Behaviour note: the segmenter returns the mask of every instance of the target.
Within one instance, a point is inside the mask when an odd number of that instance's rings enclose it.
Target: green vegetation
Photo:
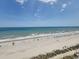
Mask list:
[[[39,55],[31,58],[32,59],[48,59],[55,56],[59,54],[62,54],[70,51],[75,50],[79,48],[79,44],[75,45],[77,46],[73,46],[62,50],[57,50],[50,52],[46,54]],[[71,58],[73,57],[67,56],[68,59]],[[65,59],[64,57],[63,59]]]
[[[74,59],[74,56],[66,56],[61,59]]]
[[[77,59],[75,58],[79,57],[78,55],[77,57],[77,54],[75,52],[74,54],[70,56],[66,56],[60,59]]]

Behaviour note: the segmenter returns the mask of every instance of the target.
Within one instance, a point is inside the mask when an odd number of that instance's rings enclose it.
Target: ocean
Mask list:
[[[64,32],[75,31],[79,31],[79,27],[0,27],[0,40],[3,39],[13,38],[22,37],[30,36],[34,34],[36,35],[41,34],[53,33]]]

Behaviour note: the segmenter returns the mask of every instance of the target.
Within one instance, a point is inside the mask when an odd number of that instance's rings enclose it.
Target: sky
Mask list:
[[[0,27],[35,27],[50,26],[79,26],[79,0],[0,0]]]

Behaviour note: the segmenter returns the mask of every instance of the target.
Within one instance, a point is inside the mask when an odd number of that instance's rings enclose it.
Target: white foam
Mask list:
[[[71,32],[66,32],[54,33],[42,34],[36,34],[38,35],[34,34],[33,34],[29,36],[21,37],[13,38],[5,39],[1,39],[0,42],[4,42],[15,41],[23,40],[36,38],[49,36],[55,37],[53,36],[65,36],[72,35],[79,34],[79,31],[73,31]]]

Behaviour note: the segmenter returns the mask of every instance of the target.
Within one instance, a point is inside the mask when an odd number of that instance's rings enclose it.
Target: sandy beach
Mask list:
[[[79,0],[0,0],[0,59],[79,59]]]
[[[79,31],[77,31],[73,32],[61,33],[57,34],[59,33],[53,34],[49,35],[51,34],[46,35],[48,34],[44,35],[43,33],[40,37],[40,35],[38,36],[34,35],[36,36],[29,38],[30,37],[26,38],[26,36],[22,41],[22,37],[19,41],[19,39],[15,40],[17,39],[9,40],[11,39],[4,40],[0,40],[0,59],[29,59],[35,56],[37,56],[41,54],[45,54],[52,51],[59,49],[67,48],[73,46],[77,45],[78,43],[79,45]],[[58,57],[53,58],[53,57],[50,59],[55,59]],[[71,54],[71,53],[72,52],[68,53]],[[14,41],[14,46],[13,44]]]

